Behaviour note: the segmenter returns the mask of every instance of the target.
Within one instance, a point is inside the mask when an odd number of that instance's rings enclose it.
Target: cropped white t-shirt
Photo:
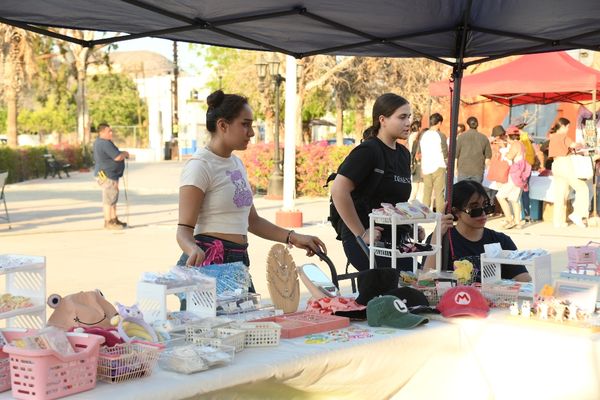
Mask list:
[[[221,157],[201,147],[185,165],[181,174],[180,187],[192,185],[204,191],[205,197],[194,230],[194,235],[210,232],[247,235],[248,230],[248,219],[250,210],[253,203],[253,197],[247,177],[246,171],[240,159],[233,154],[227,158]]]

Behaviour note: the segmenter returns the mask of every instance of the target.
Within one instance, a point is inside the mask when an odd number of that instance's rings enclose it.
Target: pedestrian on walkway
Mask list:
[[[443,118],[440,113],[435,113],[430,116],[429,129],[423,133],[420,140],[421,166],[423,180],[424,184],[423,197],[423,202],[427,207],[431,206],[432,191],[435,198],[435,208],[437,212],[444,212],[444,201],[445,179],[448,151],[446,136],[439,131],[443,122]]]
[[[456,155],[458,175],[458,181],[465,180],[473,180],[482,184],[485,167],[488,163],[492,155],[490,143],[486,135],[477,131],[478,125],[478,121],[476,117],[470,116],[466,122],[470,129],[461,134],[457,139]]]
[[[129,153],[126,151],[120,151],[113,141],[113,131],[111,127],[105,123],[98,124],[98,137],[94,143],[93,148],[93,153],[95,164],[94,174],[99,185],[102,189],[103,212],[104,218],[104,229],[119,230],[126,228],[127,224],[121,221],[117,217],[117,205],[119,193],[119,180],[123,175],[125,164],[125,159],[129,159]]]
[[[259,216],[253,204],[253,195],[248,182],[246,170],[240,159],[232,152],[245,150],[255,133],[252,126],[255,117],[246,97],[217,90],[208,96],[207,101],[206,126],[211,138],[207,146],[198,150],[184,166],[181,175],[179,194],[179,220],[176,239],[183,253],[177,265],[197,266],[242,261],[246,266],[250,264],[247,251],[248,245],[248,231],[262,238],[297,247],[306,250],[308,257],[320,252],[326,253],[325,244],[317,237],[297,233],[293,230],[284,229]]]
[[[587,184],[583,181],[577,178],[572,161],[568,156],[579,146],[566,135],[569,129],[570,121],[565,118],[559,118],[557,123],[551,129],[551,133],[549,147],[549,156],[554,159],[552,166],[554,194],[554,199],[553,222],[555,227],[562,227],[566,226],[565,220],[566,210],[566,200],[571,187],[575,190],[574,212],[567,217],[577,226],[586,227],[582,219],[588,217],[589,201],[589,190]]]

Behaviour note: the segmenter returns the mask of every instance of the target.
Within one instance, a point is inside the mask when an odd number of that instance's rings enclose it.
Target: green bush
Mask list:
[[[76,145],[59,145],[55,146],[24,146],[14,149],[7,146],[0,146],[0,171],[9,171],[8,183],[11,183],[23,181],[44,176],[45,168],[44,154],[49,152],[54,155],[55,159],[63,163],[69,163],[74,170],[89,166],[86,162],[87,153],[89,153],[89,149]]]
[[[328,190],[322,187],[330,173],[335,172],[340,164],[352,148],[348,146],[328,146],[321,144],[309,144],[296,149],[296,186],[297,196],[324,196],[328,194]],[[250,184],[255,193],[265,193],[268,186],[268,181],[273,169],[273,144],[251,144],[246,151],[236,153],[246,167]],[[283,155],[283,148],[280,153]]]

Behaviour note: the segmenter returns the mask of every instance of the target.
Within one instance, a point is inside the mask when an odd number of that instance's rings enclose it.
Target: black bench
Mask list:
[[[71,166],[71,164],[65,163],[64,164],[56,160],[52,154],[44,154],[45,168],[46,166],[44,179],[47,179],[49,173],[53,178],[58,175],[58,179],[62,179],[61,171],[65,173],[67,177],[70,177],[68,170]]]

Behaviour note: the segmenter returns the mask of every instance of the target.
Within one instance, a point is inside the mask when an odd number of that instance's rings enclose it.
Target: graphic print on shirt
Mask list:
[[[234,204],[239,208],[251,206],[252,204],[252,193],[244,179],[243,175],[240,170],[235,170],[233,171],[226,171],[227,176],[228,175],[235,186],[235,191],[233,199]]]

